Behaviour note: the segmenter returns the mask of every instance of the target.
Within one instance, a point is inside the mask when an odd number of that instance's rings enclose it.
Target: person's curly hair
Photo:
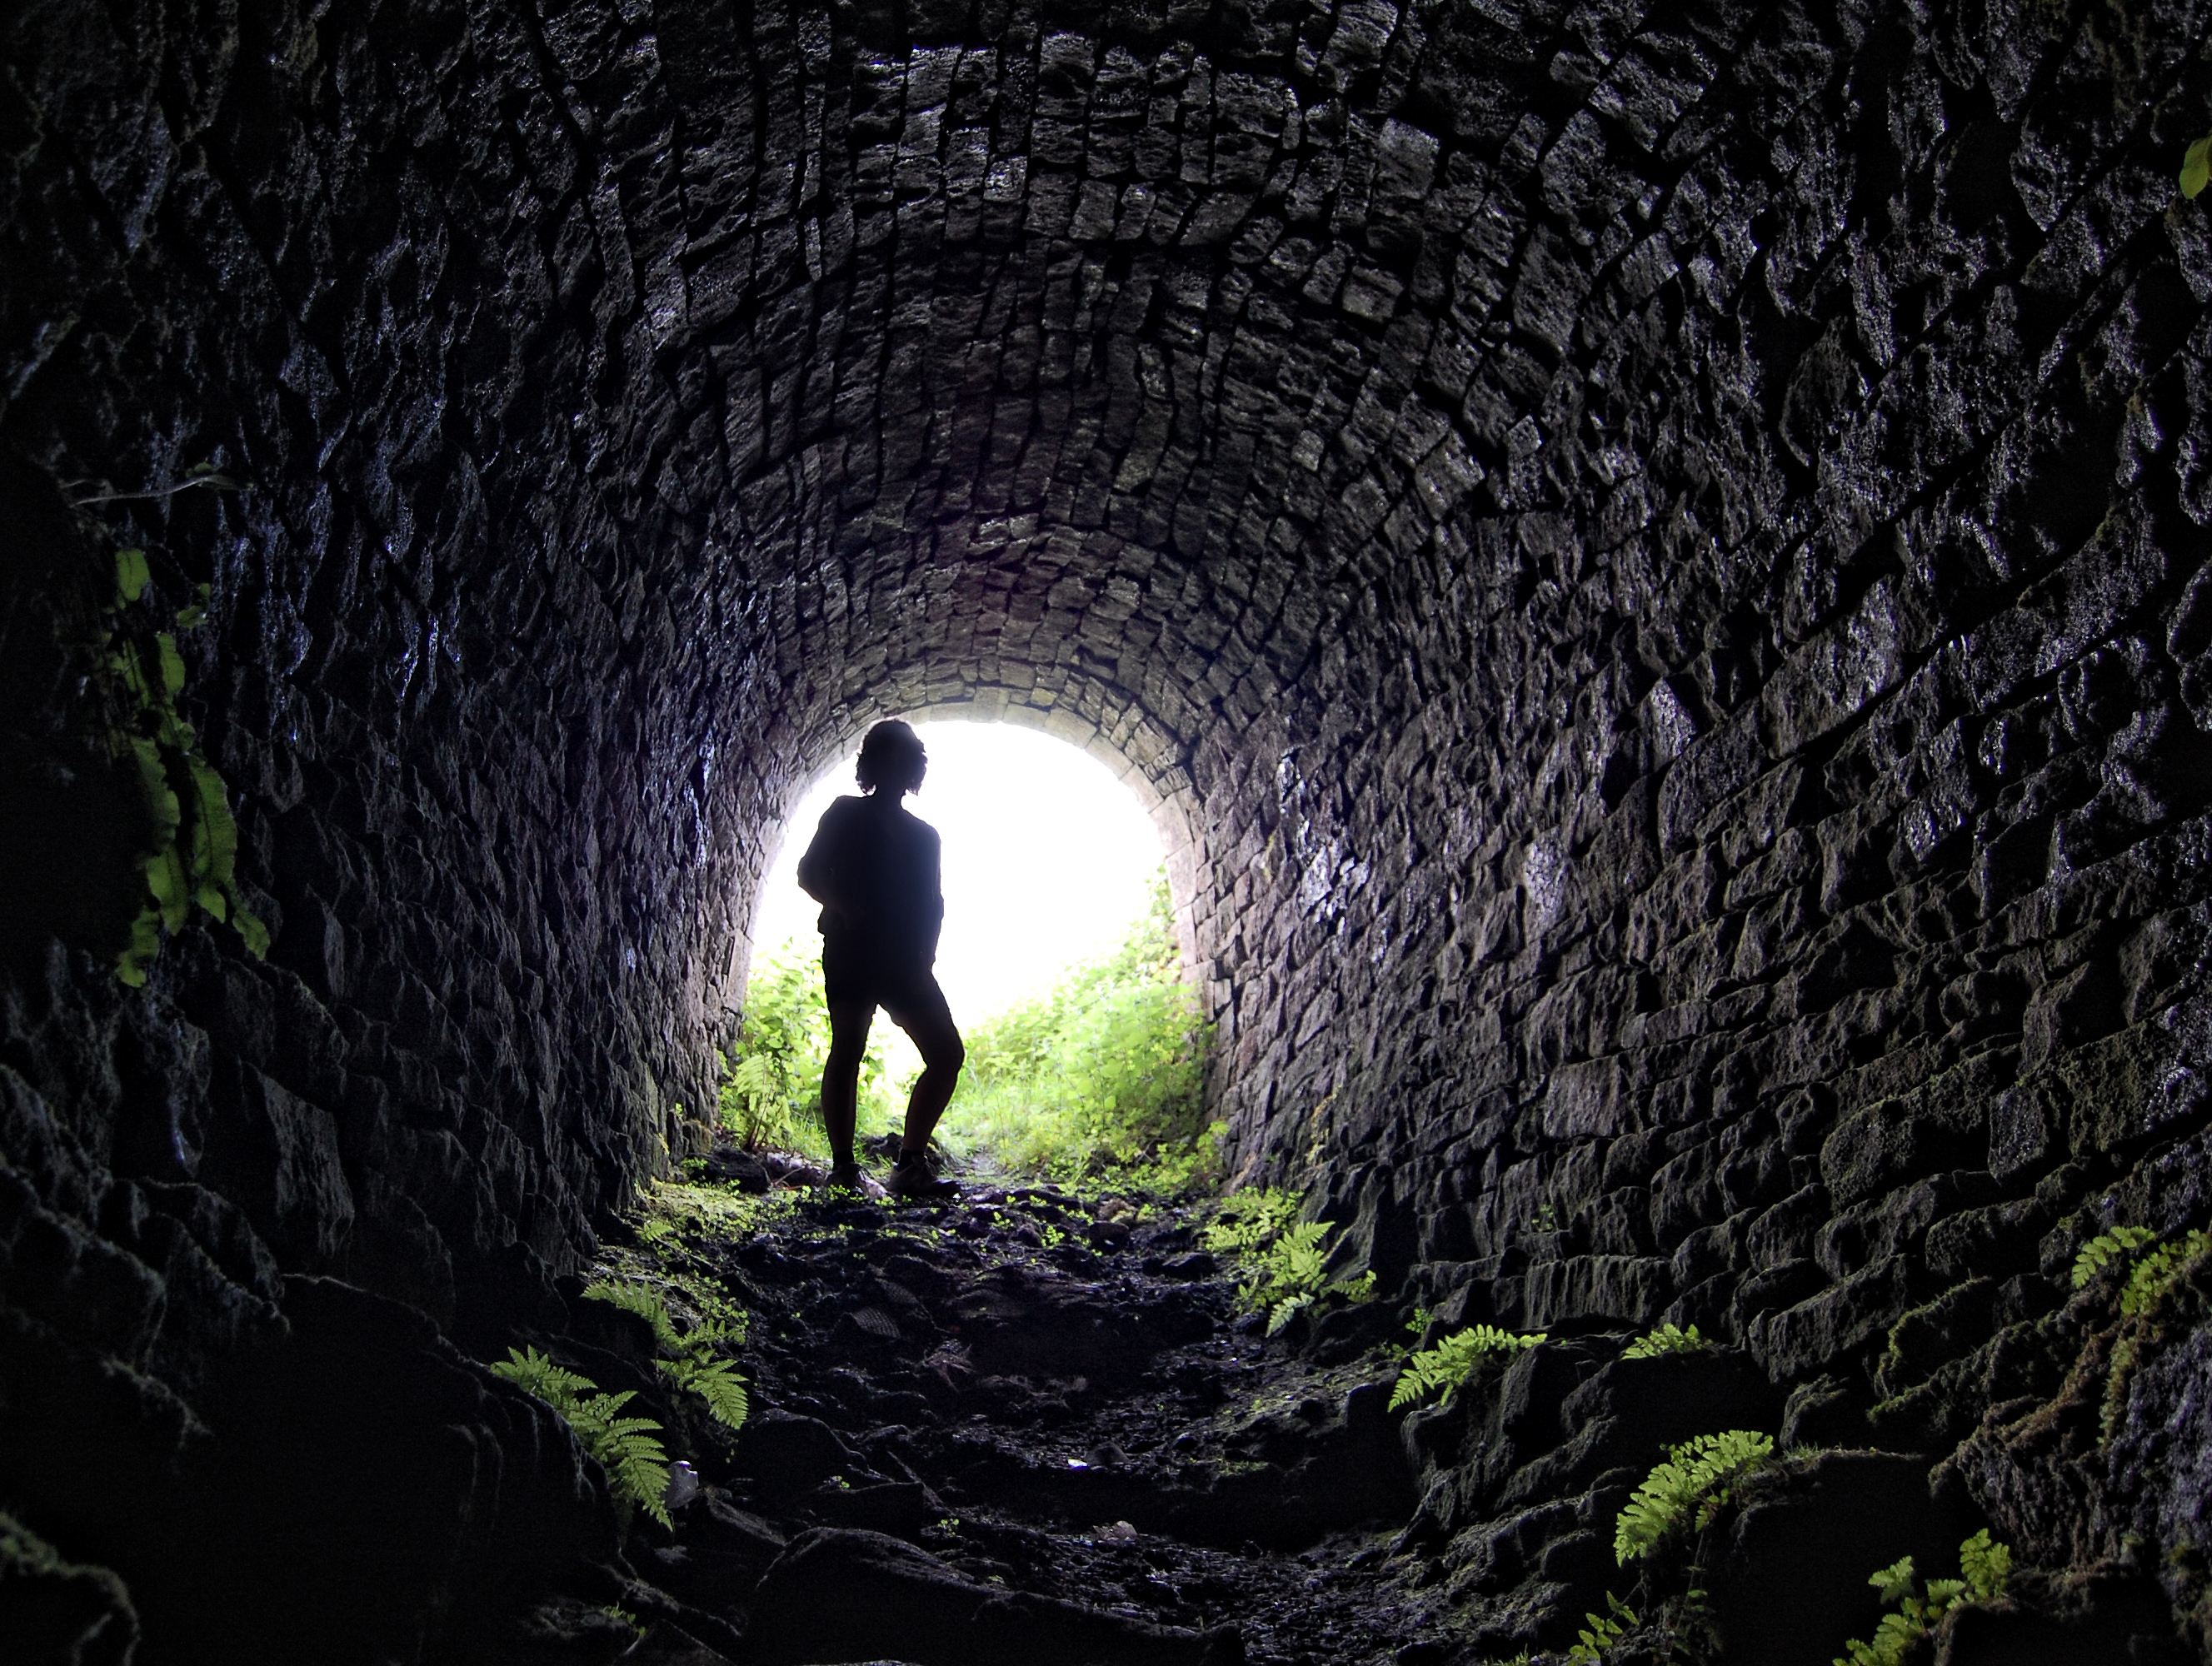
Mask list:
[[[856,770],[857,781],[865,792],[884,788],[907,793],[917,789],[923,778],[927,763],[926,749],[915,731],[903,721],[890,720],[875,724],[867,733],[860,747]]]

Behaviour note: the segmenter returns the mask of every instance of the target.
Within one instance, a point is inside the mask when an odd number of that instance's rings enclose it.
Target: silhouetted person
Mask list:
[[[823,906],[819,922],[831,1043],[822,1088],[823,1110],[833,1155],[832,1183],[858,1188],[861,1179],[854,1149],[858,1075],[874,1012],[880,1006],[913,1040],[926,1066],[912,1088],[900,1155],[887,1189],[903,1195],[943,1195],[952,1188],[932,1177],[924,1160],[928,1140],[953,1091],[965,1051],[933,970],[942,918],[939,835],[900,803],[923,781],[927,757],[917,733],[903,721],[878,722],[865,736],[855,775],[865,797],[839,797],[825,813],[797,873],[800,886]]]

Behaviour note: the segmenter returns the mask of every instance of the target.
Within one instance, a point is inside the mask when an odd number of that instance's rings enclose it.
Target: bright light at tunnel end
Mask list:
[[[937,970],[957,1023],[969,1026],[1051,987],[1067,966],[1112,950],[1146,905],[1148,887],[1165,854],[1160,832],[1146,811],[1107,766],[1070,743],[1006,722],[953,721],[915,724],[930,757],[924,787],[906,803],[942,836],[945,919]],[[796,936],[807,955],[817,954],[817,907],[796,885],[795,868],[824,811],[837,796],[857,792],[850,754],[839,759],[794,810],[757,898],[753,934],[755,961]]]

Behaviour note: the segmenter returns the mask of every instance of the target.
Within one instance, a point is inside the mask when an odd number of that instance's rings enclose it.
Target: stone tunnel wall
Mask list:
[[[2212,98],[2201,7],[1653,4],[800,8],[631,1],[530,9],[422,2],[339,9],[48,4],[5,25],[6,717],[24,870],[58,876],[13,890],[1,1066],[14,1211],[70,1247],[8,1286],[27,1335],[190,1388],[231,1342],[178,1266],[207,1262],[209,1291],[323,1273],[416,1304],[481,1350],[710,1104],[755,882],[802,781],[874,714],[969,705],[1095,738],[1190,824],[1185,895],[1240,1171],[1315,1183],[1360,1255],[1455,1316],[1558,1329],[1693,1319],[1784,1377],[1866,1402],[1899,1316],[1941,1298],[1944,1354],[1885,1368],[1892,1438],[1940,1449],[2002,1394],[1980,1344],[2059,1299],[2051,1273],[2096,1223],[2203,1223],[2212,584],[2204,569],[2212,235],[2171,179]],[[185,637],[187,706],[240,800],[244,873],[276,939],[265,965],[197,927],[127,996],[100,964],[118,904],[91,654],[112,548],[148,546],[164,607],[211,583],[214,623]],[[71,1281],[112,1263],[167,1297],[102,1332]],[[240,484],[146,498],[210,462]]]

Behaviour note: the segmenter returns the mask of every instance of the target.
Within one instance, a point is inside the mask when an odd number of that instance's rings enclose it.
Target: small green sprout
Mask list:
[[[2075,1257],[2072,1268],[2072,1284],[2076,1290],[2084,1288],[2110,1263],[2131,1260],[2136,1253],[2156,1242],[2157,1234],[2144,1227],[2124,1225],[2097,1235],[2087,1242]]]
[[[2179,179],[2179,188],[2185,198],[2193,199],[2201,194],[2212,180],[2212,134],[2191,143],[2186,149]]]
[[[2005,1594],[2012,1569],[2010,1547],[1992,1541],[1985,1528],[1961,1543],[1961,1577],[1956,1579],[1929,1579],[1923,1595],[1914,1592],[1916,1572],[1912,1557],[1907,1556],[1871,1575],[1867,1583],[1875,1589],[1883,1604],[1897,1611],[1883,1615],[1871,1640],[1850,1640],[1833,1666],[1902,1666],[1919,1642],[1954,1608],[1996,1601]]]
[[[1605,1650],[1614,1645],[1640,1623],[1638,1615],[1610,1591],[1606,1595],[1610,1614],[1603,1617],[1592,1612],[1585,1615],[1587,1625],[1565,1657],[1570,1666],[1596,1666]]]
[[[1622,1358],[1632,1359],[1656,1358],[1665,1354],[1702,1352],[1711,1345],[1701,1336],[1695,1323],[1686,1329],[1669,1322],[1632,1341],[1624,1351]]]

